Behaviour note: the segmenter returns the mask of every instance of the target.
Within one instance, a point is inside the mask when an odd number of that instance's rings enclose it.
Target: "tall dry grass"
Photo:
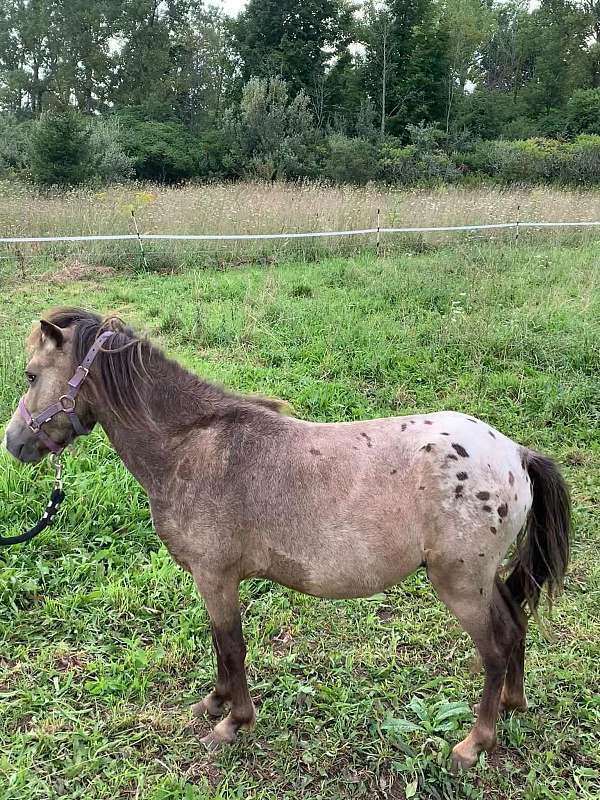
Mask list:
[[[264,233],[331,230],[374,227],[379,207],[381,226],[440,226],[515,221],[600,221],[600,191],[580,191],[546,187],[526,188],[462,187],[450,186],[433,189],[387,189],[375,187],[335,187],[322,184],[264,184],[260,183],[193,185],[178,188],[153,185],[114,186],[100,191],[81,189],[58,193],[41,193],[29,187],[0,182],[0,236],[133,233],[132,207],[142,233]],[[273,243],[181,244],[159,243],[145,246],[157,266],[182,264],[192,258],[245,259],[273,253],[310,252],[342,252],[374,246],[370,241],[353,237],[349,240],[283,241]],[[114,263],[136,259],[136,243],[87,244],[19,247],[20,253],[62,259],[65,255],[85,261]],[[0,247],[0,256],[15,255],[14,249]],[[385,245],[390,247],[402,240],[385,236]],[[450,235],[436,234],[425,241],[448,239]]]

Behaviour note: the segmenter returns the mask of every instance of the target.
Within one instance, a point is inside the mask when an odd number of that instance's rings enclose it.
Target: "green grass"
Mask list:
[[[563,466],[573,490],[576,529],[571,572],[545,639],[536,623],[531,626],[527,658],[528,714],[510,716],[499,725],[500,748],[468,775],[453,779],[446,770],[449,748],[466,733],[472,718],[466,706],[479,699],[481,675],[470,672],[473,647],[420,573],[387,594],[366,600],[339,602],[312,599],[257,579],[242,588],[250,686],[259,709],[257,728],[229,750],[210,757],[189,725],[188,705],[210,688],[214,668],[206,613],[190,580],[171,560],[152,531],[145,497],[98,431],[77,447],[78,455],[67,459],[67,502],[55,527],[29,544],[0,551],[0,800],[128,798],[144,800],[268,798],[593,798],[600,792],[600,633],[600,539],[596,511],[600,497],[600,279],[596,246],[462,244],[427,253],[292,263],[228,271],[200,270],[171,275],[141,274],[94,278],[63,284],[24,282],[7,275],[0,310],[0,424],[8,419],[23,388],[23,339],[31,322],[47,305],[73,303],[117,313],[148,331],[190,368],[239,390],[279,396],[290,401],[298,415],[317,420],[343,420],[448,408],[475,413],[517,440],[552,454]],[[21,468],[2,455],[0,459],[0,532],[18,533],[39,514],[52,485],[49,467]]]

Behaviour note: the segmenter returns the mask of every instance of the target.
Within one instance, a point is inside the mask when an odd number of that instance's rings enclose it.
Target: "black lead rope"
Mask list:
[[[54,486],[51,495],[50,500],[42,517],[32,528],[22,534],[11,537],[4,537],[0,536],[0,546],[5,546],[22,543],[30,540],[47,528],[53,524],[56,515],[65,497],[62,482],[62,463],[57,458],[53,463],[56,474]]]

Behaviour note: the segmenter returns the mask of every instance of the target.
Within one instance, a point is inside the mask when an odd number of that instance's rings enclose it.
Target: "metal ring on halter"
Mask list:
[[[62,410],[68,413],[73,412],[75,408],[76,402],[75,398],[65,394],[59,397],[59,402],[62,407]]]

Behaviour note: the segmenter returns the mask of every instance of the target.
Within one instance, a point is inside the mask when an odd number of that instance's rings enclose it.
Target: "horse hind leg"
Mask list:
[[[511,652],[509,656],[506,673],[500,699],[499,713],[514,711],[514,710],[523,712],[527,710],[528,706],[524,688],[524,666],[527,626],[527,616],[518,602],[512,595],[506,584],[498,579],[496,584],[512,616],[518,632]],[[475,715],[479,713],[479,703],[474,706]]]
[[[527,629],[527,617],[517,598],[513,596],[509,586],[498,579],[497,586],[510,612],[518,632],[513,648],[509,657],[506,675],[501,695],[500,706],[501,711],[526,711],[528,706],[527,700],[524,689],[524,665]]]
[[[492,577],[485,581],[479,572],[479,581],[467,570],[448,570],[447,565],[445,569],[429,568],[429,576],[440,598],[456,616],[473,640],[480,653],[485,673],[484,686],[475,724],[466,738],[454,747],[452,754],[452,764],[455,769],[467,769],[475,765],[481,752],[493,750],[496,744],[496,724],[504,681],[515,645],[521,637],[521,630],[515,620],[499,586],[496,578]]]

